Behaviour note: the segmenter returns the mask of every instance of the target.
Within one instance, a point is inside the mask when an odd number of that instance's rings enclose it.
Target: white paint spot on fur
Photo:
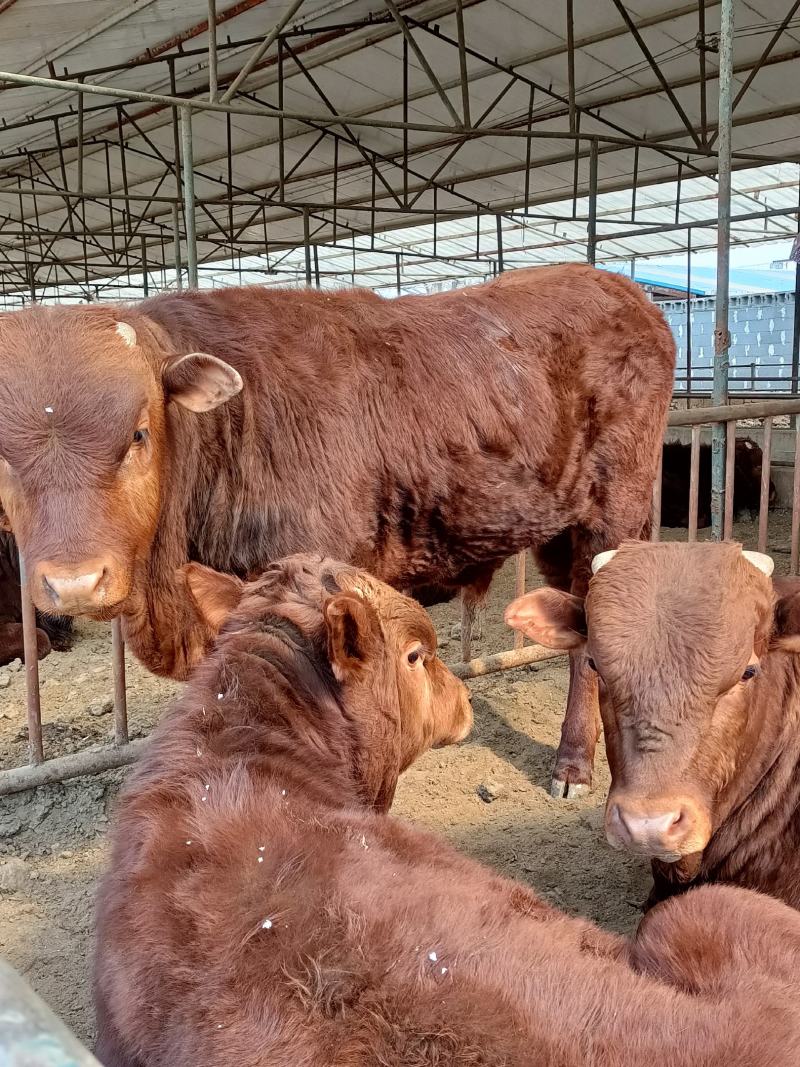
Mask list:
[[[446,975],[448,972],[448,968],[446,967],[442,967],[441,969],[441,973],[442,975]]]
[[[265,846],[259,846],[258,849],[258,851],[263,853],[265,850]]]
[[[217,699],[221,701],[224,697],[224,694],[222,693],[218,693]]]
[[[286,795],[286,790],[282,788],[281,795],[285,797]]]
[[[188,847],[189,846],[192,844],[192,840],[191,839],[187,839],[185,843]]]
[[[45,406],[44,410],[46,414],[52,415],[54,411],[53,407],[51,406]]]
[[[432,951],[428,953],[428,959],[432,962],[437,962],[438,958],[438,954],[434,951]]]
[[[268,918],[263,921],[262,926],[263,929],[272,929],[273,923],[271,919]]]
[[[263,856],[259,856],[258,859],[258,863],[262,863],[264,862],[264,858]]]

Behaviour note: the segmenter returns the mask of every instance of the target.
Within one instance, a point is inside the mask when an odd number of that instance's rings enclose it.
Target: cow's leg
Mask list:
[[[588,792],[591,786],[594,754],[600,730],[599,707],[596,676],[589,667],[585,653],[570,653],[570,680],[567,707],[551,783],[551,795],[560,798],[575,798]],[[576,549],[582,548],[572,529],[568,529],[549,542],[532,550],[541,574],[550,586],[581,596],[585,595],[588,584],[588,574],[585,568],[576,569]]]
[[[21,623],[0,623],[0,665],[6,664],[16,659],[24,659],[24,637]],[[51,650],[51,645],[47,634],[37,626],[36,633],[38,659],[42,659],[48,655]]]

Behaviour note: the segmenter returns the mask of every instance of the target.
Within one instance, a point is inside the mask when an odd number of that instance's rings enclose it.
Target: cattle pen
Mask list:
[[[682,448],[684,525],[667,524],[669,486],[659,469],[652,494],[652,541],[735,539],[773,557],[776,576],[800,574],[800,0],[536,0],[95,0],[91,3],[0,0],[0,320],[35,305],[136,304],[157,295],[248,286],[370,290],[388,301],[480,284],[520,268],[579,262],[630,277],[660,307],[676,341],[677,365],[664,445]],[[89,976],[97,878],[107,860],[108,830],[127,771],[182,686],[148,672],[125,645],[120,621],[77,620],[73,648],[38,659],[37,615],[19,558],[24,659],[0,660],[0,1007],[15,1011],[16,1036],[0,1035],[0,1055],[35,1029],[88,1065],[96,1031]],[[471,740],[426,754],[401,780],[393,810],[558,907],[628,936],[638,925],[651,880],[649,860],[605,846],[602,804],[611,780],[602,737],[590,793],[555,795],[550,783],[569,683],[567,655],[533,644],[504,625],[504,606],[542,581],[531,552],[509,553],[477,615],[467,598],[429,608],[442,658],[471,687],[475,725]],[[746,504],[736,462],[742,442],[759,451]],[[78,1037],[76,1043],[33,995],[36,991]]]
[[[74,11],[34,48],[28,38],[39,0],[0,4],[7,45],[1,72],[0,184],[2,297],[6,311],[37,301],[74,302],[138,298],[164,289],[236,283],[362,284],[387,294],[480,281],[514,267],[579,258],[644,279],[650,261],[678,249],[685,257],[685,337],[676,392],[688,408],[670,414],[670,427],[691,431],[690,541],[697,536],[700,430],[712,431],[712,536],[730,536],[733,518],[733,453],[737,420],[762,424],[764,458],[757,543],[766,547],[774,419],[790,415],[792,445],[790,574],[798,572],[798,465],[800,262],[794,268],[794,320],[788,356],[775,377],[767,354],[750,364],[750,381],[789,398],[731,404],[730,249],[754,241],[784,241],[798,231],[800,137],[793,124],[800,102],[786,98],[786,72],[796,60],[797,3],[764,2],[754,23],[735,0],[677,6],[654,2],[635,14],[619,0],[592,14],[570,0],[534,14],[486,0],[295,1],[179,4],[165,0],[110,6],[98,22]],[[124,765],[135,758],[142,741],[129,739],[123,643],[119,623],[113,623],[114,745],[48,760],[44,747],[33,605],[23,596],[29,765],[0,770],[0,794]],[[693,261],[716,247],[713,359],[692,348]],[[471,654],[472,617],[465,607],[461,624],[462,662],[455,668],[465,679],[527,665],[552,655],[516,640],[512,649],[475,660]],[[709,367],[711,409],[692,408],[692,397],[703,395],[700,367]],[[517,558],[516,589],[526,588],[526,557]],[[654,538],[659,532],[659,480],[654,492]],[[101,45],[110,45],[109,62],[96,62]],[[486,151],[503,160],[487,167]],[[658,299],[658,285],[642,280]]]

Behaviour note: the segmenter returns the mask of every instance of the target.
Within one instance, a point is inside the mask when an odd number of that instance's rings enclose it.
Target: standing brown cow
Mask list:
[[[628,537],[638,537],[648,521],[650,497],[673,379],[674,341],[662,315],[638,287],[624,278],[578,264],[508,273],[485,285],[432,296],[385,300],[369,292],[276,291],[257,287],[161,296],[133,307],[34,308],[0,319],[0,496],[30,567],[33,600],[45,610],[107,618],[122,613],[126,637],[136,655],[155,672],[183,678],[214,636],[175,575],[187,559],[243,576],[290,552],[313,549],[355,563],[402,590],[424,586],[467,587],[475,598],[485,593],[495,569],[511,554],[532,545],[548,582],[583,594],[593,554]],[[574,793],[588,788],[599,721],[594,678],[578,655],[572,661],[570,699],[555,772],[556,792]]]
[[[800,589],[798,579],[769,581],[772,560],[734,544],[674,544],[628,545],[600,559],[585,602],[545,589],[519,599],[507,609],[508,621],[548,647],[585,647],[601,679],[601,706],[612,784],[606,808],[606,832],[611,844],[652,857],[655,882],[651,902],[698,882],[727,881],[774,895],[800,909]]]

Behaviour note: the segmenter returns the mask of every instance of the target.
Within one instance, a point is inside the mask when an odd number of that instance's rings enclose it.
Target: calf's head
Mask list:
[[[147,556],[154,536],[162,503],[167,431],[167,405],[176,404],[190,412],[206,412],[229,399],[243,387],[239,374],[224,362],[204,353],[175,353],[164,334],[146,315],[107,306],[88,308],[35,308],[0,318],[0,508],[14,532],[27,565],[33,599],[40,610],[60,614],[110,616],[119,611],[130,592],[137,561]]]
[[[737,544],[628,544],[596,558],[586,601],[552,589],[541,589],[517,599],[506,609],[506,622],[545,646],[568,650],[584,646],[599,679],[601,709],[612,782],[606,809],[606,834],[611,844],[671,863],[701,852],[734,803],[762,731],[770,648],[792,648],[797,641],[795,613],[775,608],[769,557],[745,552]]]
[[[224,650],[227,633],[245,641],[249,626],[258,634],[270,620],[280,619],[310,639],[318,663],[328,664],[347,716],[357,723],[361,747],[357,763],[375,807],[389,807],[398,775],[426,749],[464,740],[473,726],[468,690],[438,658],[436,633],[425,610],[417,603],[363,571],[328,559],[298,554],[275,563],[257,580],[246,583],[192,562],[181,569],[199,609],[212,629],[223,629],[219,647]]]

